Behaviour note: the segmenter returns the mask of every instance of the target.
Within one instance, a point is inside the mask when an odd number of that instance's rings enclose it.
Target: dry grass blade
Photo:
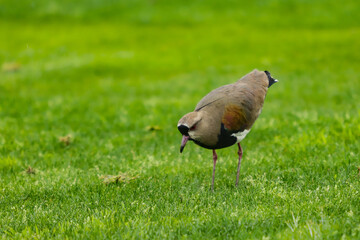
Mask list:
[[[120,173],[117,175],[103,175],[99,177],[99,178],[103,180],[103,183],[107,185],[110,184],[127,183],[132,181],[138,178],[138,176],[129,176],[128,174],[124,173]]]
[[[13,62],[5,62],[7,63],[3,63],[2,67],[2,71],[5,72],[14,72],[19,70],[21,66],[19,63]]]
[[[30,166],[28,166],[28,167],[25,171],[26,174],[31,175],[36,174],[36,170]]]
[[[159,131],[163,129],[159,126],[155,125],[153,126],[147,126],[146,129],[148,131]]]
[[[61,137],[59,137],[59,142],[65,144],[63,145],[67,146],[71,143],[73,138],[72,137],[69,133],[68,135]]]

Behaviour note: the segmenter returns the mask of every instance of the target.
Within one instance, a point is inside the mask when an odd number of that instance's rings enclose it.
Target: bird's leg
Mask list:
[[[212,183],[211,188],[213,192],[214,190],[214,186],[215,172],[215,168],[217,159],[217,155],[215,149],[213,149],[213,170]]]
[[[239,146],[238,152],[239,158],[237,171],[236,182],[236,187],[238,186],[239,178],[240,168],[241,164],[242,154],[243,154],[242,149],[240,145],[240,143],[238,143],[238,148]]]

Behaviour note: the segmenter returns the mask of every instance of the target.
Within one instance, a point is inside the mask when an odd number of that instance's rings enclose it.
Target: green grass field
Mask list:
[[[0,234],[2,238],[31,239],[285,239],[360,239],[360,233],[360,18],[358,1],[293,0],[247,1],[126,1],[98,0],[60,1],[0,0]],[[237,160],[237,146],[219,150],[214,192],[210,191],[212,168],[212,152],[189,142],[183,154],[179,153],[181,136],[176,127],[179,118],[193,109],[198,101],[213,88],[233,82],[255,68],[269,71],[280,81],[269,89],[263,112],[242,144],[244,152],[239,187],[235,188]],[[123,176],[118,182],[102,176]]]

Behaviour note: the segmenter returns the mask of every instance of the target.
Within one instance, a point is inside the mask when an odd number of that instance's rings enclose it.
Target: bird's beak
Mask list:
[[[183,136],[180,149],[180,152],[181,154],[186,144],[189,139],[189,136],[187,136],[183,135]]]

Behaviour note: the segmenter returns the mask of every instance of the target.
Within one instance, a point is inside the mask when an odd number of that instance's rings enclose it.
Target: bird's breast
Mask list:
[[[230,133],[226,130],[224,124],[221,124],[220,133],[216,136],[217,138],[217,140],[215,144],[210,145],[203,141],[192,140],[196,143],[196,144],[202,147],[209,149],[219,149],[231,146],[237,142],[237,137]]]

